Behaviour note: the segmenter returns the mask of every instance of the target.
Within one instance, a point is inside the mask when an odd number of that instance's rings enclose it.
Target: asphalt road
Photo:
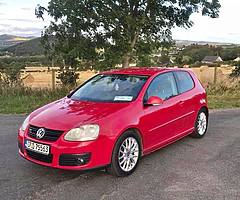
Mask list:
[[[136,172],[131,176],[124,178],[117,178],[107,174],[102,170],[97,170],[85,173],[53,169],[33,164],[21,158],[17,153],[17,129],[23,120],[24,116],[0,115],[0,200],[11,199],[11,200],[20,199],[54,199],[58,200],[85,199],[91,200],[92,199],[125,199],[129,200],[142,199],[190,199],[194,200],[201,199],[203,200],[214,199],[240,200],[240,110],[231,110],[212,113],[210,119],[210,125],[208,133],[202,140],[187,137],[142,159]]]

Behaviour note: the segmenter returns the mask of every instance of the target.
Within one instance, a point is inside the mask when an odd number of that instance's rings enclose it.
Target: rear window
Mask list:
[[[188,91],[194,88],[194,84],[193,80],[191,76],[188,72],[184,72],[182,71],[180,72],[175,72],[176,78],[177,78],[179,93],[183,93]]]

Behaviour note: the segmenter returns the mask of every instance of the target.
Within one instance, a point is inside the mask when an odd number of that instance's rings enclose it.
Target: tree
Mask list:
[[[225,61],[231,61],[240,56],[240,47],[238,46],[231,46],[233,47],[224,48],[220,55],[221,55],[222,59]]]
[[[71,86],[75,85],[78,75],[76,72],[78,69],[85,70],[93,68],[96,60],[100,58],[99,55],[100,55],[96,50],[96,45],[87,38],[81,37],[74,37],[72,32],[66,31],[63,26],[56,27],[58,26],[50,27],[44,31],[41,42],[45,50],[45,54],[49,58],[47,59],[52,60],[52,64],[55,63],[60,67],[60,73],[58,77],[61,81],[63,85],[67,86]],[[53,36],[52,33],[57,31],[57,34]]]
[[[72,54],[82,61],[86,60],[92,63],[97,63],[96,66],[104,66],[105,63],[113,65],[118,63],[122,63],[123,67],[127,67],[131,61],[136,56],[141,56],[138,51],[139,45],[144,42],[146,48],[151,49],[151,45],[157,48],[161,41],[171,41],[171,30],[174,26],[189,28],[194,24],[190,19],[191,15],[196,12],[202,12],[202,14],[213,18],[218,17],[220,5],[218,0],[188,0],[123,0],[70,0],[51,0],[47,9],[41,9],[41,11],[47,10],[48,14],[54,19],[49,26],[42,34],[48,37],[54,35],[56,42],[65,49],[57,49],[64,52],[64,55]],[[104,49],[104,54],[103,59],[99,62],[99,56],[95,49]]]
[[[236,67],[235,68],[230,75],[230,77],[235,78],[239,78],[240,76],[240,62],[236,62],[235,65]]]
[[[201,62],[204,58],[206,56],[216,56],[221,54],[223,48],[209,45],[198,45],[194,44],[189,46],[188,46],[182,50],[178,56],[177,60],[179,64],[192,64],[197,62]]]
[[[20,72],[25,66],[23,63],[15,62],[14,61],[9,64],[5,63],[0,61],[0,84],[2,84],[12,86],[21,85]]]

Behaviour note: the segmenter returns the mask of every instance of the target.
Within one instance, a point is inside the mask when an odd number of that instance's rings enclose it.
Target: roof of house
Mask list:
[[[236,57],[238,58],[234,59],[234,61],[240,61],[240,57]]]
[[[213,62],[220,61],[218,59],[220,58],[222,60],[220,56],[207,56],[201,61],[204,62]]]

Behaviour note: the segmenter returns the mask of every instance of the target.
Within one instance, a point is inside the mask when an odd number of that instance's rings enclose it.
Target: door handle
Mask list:
[[[182,108],[184,104],[184,101],[180,101],[179,104]]]

